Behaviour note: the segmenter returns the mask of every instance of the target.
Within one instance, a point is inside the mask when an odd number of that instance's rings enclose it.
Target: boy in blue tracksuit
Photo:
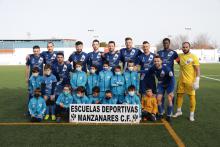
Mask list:
[[[75,73],[74,71],[71,77],[70,82],[73,92],[75,93],[75,91],[77,88],[77,87],[81,86],[85,87],[86,85],[87,80],[87,76],[85,72],[83,71],[82,70],[82,62],[77,62],[75,68]]]
[[[99,96],[100,92],[100,88],[98,86],[94,86],[96,87],[93,87],[92,91],[92,95],[89,97],[91,105],[92,104],[98,104],[102,101],[101,100]]]
[[[113,75],[113,77],[111,79],[111,87],[114,99],[118,102],[116,103],[122,104],[124,100],[125,89],[124,88],[125,81],[123,76],[121,72],[121,68],[118,64],[118,66],[115,66],[114,73],[115,71],[115,75]]]
[[[55,89],[57,81],[56,77],[51,73],[52,71],[51,66],[52,65],[46,64],[44,68],[44,72],[45,74],[43,78],[42,87],[41,85],[42,89],[42,93],[47,105],[46,114],[44,119],[47,120],[49,119],[49,114],[51,114],[52,118],[52,120],[56,120],[55,113]]]
[[[90,68],[90,73],[88,77],[86,86],[87,94],[88,97],[91,97],[93,93],[92,89],[96,86],[98,86],[98,75],[96,74],[97,68],[97,66],[96,65],[92,65]]]
[[[104,98],[105,96],[105,92],[106,90],[110,90],[111,88],[111,78],[113,75],[113,74],[109,68],[109,62],[107,61],[105,61],[103,65],[103,69],[100,73],[99,71],[99,79],[98,79],[100,90],[100,98]]]
[[[105,97],[101,100],[101,104],[117,104],[117,100],[116,102],[114,98],[113,99],[113,95],[111,91],[112,90],[106,90],[105,95]]]
[[[89,99],[85,94],[86,91],[84,87],[83,86],[79,86],[76,90],[76,94],[74,94],[73,99],[73,104],[90,104],[90,100]]]
[[[123,103],[128,104],[135,104],[139,106],[140,113],[141,115],[141,104],[139,96],[137,96],[135,86],[134,85],[130,85],[128,88],[128,96],[127,94]]]
[[[59,95],[57,100],[56,101],[56,108],[57,122],[60,122],[61,121],[61,117],[67,118],[69,117],[68,113],[69,115],[69,110],[70,104],[71,104],[73,100],[73,96],[71,94],[71,86],[69,85],[65,85],[63,89],[63,92]]]
[[[30,114],[32,123],[33,122],[38,122],[42,121],[46,110],[46,105],[45,101],[41,96],[41,92],[40,88],[36,88],[34,91],[34,95],[29,102],[28,107]]]
[[[39,69],[38,67],[34,67],[32,70],[32,74],[29,80],[28,88],[29,96],[29,101],[34,95],[34,90],[37,88],[41,88],[41,85],[43,80],[43,76],[39,75]]]
[[[139,92],[139,75],[137,71],[134,71],[134,66],[135,66],[133,61],[129,60],[131,61],[128,61],[128,71],[127,69],[124,73],[125,83],[126,92],[128,92],[128,87],[132,85],[134,85],[136,90],[136,94],[140,93]]]

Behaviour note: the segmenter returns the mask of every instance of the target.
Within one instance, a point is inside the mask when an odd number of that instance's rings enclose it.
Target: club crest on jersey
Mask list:
[[[85,60],[85,56],[83,54],[80,60],[80,61],[84,61]]]
[[[135,50],[133,48],[130,54],[132,57],[135,53]]]
[[[165,72],[162,70],[160,74],[160,77],[164,77],[165,76]]]
[[[171,51],[168,53],[168,57],[171,57],[174,53],[175,52]]]
[[[186,64],[190,64],[193,60],[194,59],[190,58],[186,61]]]

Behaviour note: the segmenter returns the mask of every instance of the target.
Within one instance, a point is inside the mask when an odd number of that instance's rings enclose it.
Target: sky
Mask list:
[[[165,37],[171,37],[171,38],[180,34],[185,35],[189,35],[191,39],[200,34],[207,34],[211,40],[216,42],[220,46],[220,0],[0,0],[0,39],[25,39],[29,38],[34,39],[59,38],[68,38],[82,40],[86,45],[90,45],[92,40],[96,38],[102,41],[107,41],[112,40],[116,41],[117,46],[121,46],[124,42],[124,38],[129,36],[133,38],[135,44],[140,44],[145,40],[149,41],[153,46],[159,42]],[[191,30],[184,29],[186,28],[191,28]]]

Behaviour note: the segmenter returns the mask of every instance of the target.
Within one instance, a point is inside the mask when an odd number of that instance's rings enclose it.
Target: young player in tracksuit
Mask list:
[[[63,89],[63,90],[62,94],[61,92],[56,101],[56,108],[57,122],[60,122],[62,117],[67,120],[69,119],[67,119],[69,116],[69,108],[71,103],[72,105],[73,100],[73,96],[71,94],[71,86],[69,85],[65,85]]]
[[[96,87],[93,87],[92,91],[92,95],[89,97],[91,105],[92,104],[100,104],[101,103],[101,99],[99,95],[100,93],[100,88],[98,86],[94,86]]]
[[[153,93],[151,89],[147,89],[146,92],[146,93],[142,98],[141,105],[142,103],[142,120],[147,119],[147,120],[156,121],[156,115],[158,110],[157,99],[155,98]]]
[[[113,41],[109,41],[108,46],[108,48],[109,52],[104,54],[104,59],[109,62],[110,68],[112,71],[112,72],[114,71],[114,67],[118,65],[119,65],[120,59],[121,58],[120,51],[115,51],[115,42]]]
[[[44,64],[47,64],[52,65],[52,64],[57,62],[57,60],[56,56],[58,52],[59,51],[54,51],[54,43],[52,42],[48,42],[47,47],[48,51],[43,51],[41,54],[44,60]]]
[[[72,67],[70,63],[64,62],[64,54],[61,52],[60,51],[57,55],[57,62],[52,65],[52,73],[56,76],[57,82],[56,89],[55,87],[55,92],[56,98],[58,97],[60,93],[62,93],[64,87],[64,85],[69,84],[70,84],[70,72],[72,71]]]
[[[76,51],[72,53],[69,57],[68,61],[71,63],[71,62],[73,63],[73,67],[75,67],[75,64],[80,61],[81,63],[82,61],[82,70],[85,72],[87,72],[86,64],[87,62],[87,53],[86,53],[82,51],[83,47],[83,42],[79,41],[78,40],[75,44]]]
[[[79,86],[76,90],[76,94],[73,95],[73,104],[90,104],[90,100],[89,99],[85,94],[86,91],[84,87],[83,86]]]
[[[100,98],[104,98],[105,96],[105,92],[106,90],[110,90],[111,88],[111,77],[113,76],[113,72],[112,74],[111,70],[109,70],[109,62],[107,61],[106,60],[103,64],[103,70],[99,72],[99,79],[98,79],[100,90]]]
[[[124,72],[125,86],[125,90],[127,94],[128,90],[128,87],[132,85],[135,86],[136,92],[137,95],[139,92],[139,73],[136,71],[134,71],[134,66],[135,66],[133,61],[129,60],[128,63],[128,69]]]
[[[137,61],[137,57],[142,53],[139,49],[133,48],[133,43],[132,38],[128,37],[126,39],[125,37],[125,42],[126,48],[123,48],[120,50],[121,60],[123,64],[123,66],[124,72],[127,68],[127,63],[130,59],[131,60],[135,63],[136,66]]]
[[[174,62],[175,60],[178,64],[179,62],[179,58],[177,52],[171,49],[170,48],[170,40],[169,38],[165,38],[164,40],[163,38],[163,49],[158,51],[157,54],[161,57],[163,66],[167,66],[168,68],[172,70],[173,74],[174,72]],[[165,100],[163,96],[162,101],[162,108],[164,112],[164,106]],[[174,97],[173,99],[173,105],[174,103]]]
[[[98,77],[97,72],[96,74],[97,69],[96,65],[92,65],[90,68],[90,74],[88,75],[86,87],[87,92],[87,96],[90,97],[92,96],[93,92],[94,91],[92,91],[95,86],[98,86]]]
[[[146,41],[144,41],[142,47],[142,48],[144,52],[145,53],[140,54],[138,57],[138,64],[140,65],[140,69],[142,70],[146,70],[146,71],[150,69],[153,66],[154,62],[154,56],[155,56],[154,54],[150,52],[150,44]],[[156,85],[155,76],[153,75],[145,76],[145,73],[142,73],[140,76],[140,93],[142,96],[146,94],[146,89],[152,89],[153,93],[156,94]]]
[[[46,112],[45,118],[43,119],[48,120],[49,116],[50,113],[52,117],[52,120],[56,120],[55,113],[55,89],[57,81],[56,77],[52,74],[51,65],[47,64],[46,64],[44,68],[44,72],[45,74],[43,78],[42,86],[42,90],[43,98],[45,99],[47,107]]]
[[[74,94],[75,92],[77,88],[77,87],[81,86],[85,87],[86,85],[87,80],[87,76],[85,72],[83,71],[82,70],[82,62],[77,62],[75,68],[75,70],[71,76],[71,77],[70,81],[73,92]]]
[[[102,56],[103,53],[99,51],[99,41],[97,40],[93,40],[92,46],[93,48],[93,52],[88,53],[87,60],[87,67],[89,70],[91,65],[96,65],[98,70],[97,69],[97,73],[102,70],[103,60],[104,60]]]
[[[106,90],[104,98],[101,100],[101,104],[117,104],[117,103],[113,97],[113,95],[111,91],[112,90]]]
[[[43,76],[43,62],[44,64],[43,60],[44,62],[43,58],[40,53],[40,47],[38,46],[34,46],[33,49],[33,54],[28,55],[26,58],[26,81],[27,83],[32,74],[32,70],[34,67],[38,67],[39,71],[39,75]]]
[[[124,78],[121,72],[121,68],[118,64],[118,66],[115,66],[114,71],[116,73],[112,76],[111,81],[111,88],[113,95],[114,98],[117,103],[122,104],[124,101],[125,90],[124,85],[125,83]]]
[[[46,109],[46,105],[45,101],[41,96],[41,92],[40,88],[36,88],[34,91],[34,95],[29,102],[28,107],[31,118],[31,121],[34,122],[38,122],[42,121],[45,114]]]
[[[126,104],[133,104],[134,105],[135,104],[139,106],[139,116],[141,116],[141,106],[140,97],[136,94],[136,90],[134,85],[130,85],[128,88],[128,94],[127,94],[123,103]]]
[[[162,61],[159,55],[156,55],[154,59],[154,66],[153,66],[147,71],[141,71],[139,72],[143,72],[147,74],[146,76],[150,75],[148,74],[153,74],[157,77],[158,81],[157,90],[157,99],[158,105],[159,117],[157,118],[161,119],[163,115],[162,101],[162,97],[163,97],[165,92],[167,92],[168,103],[167,112],[167,121],[171,122],[171,117],[173,109],[173,104],[172,102],[174,94],[174,90],[175,82],[173,73],[171,69],[170,69],[166,66],[162,65]]]
[[[29,97],[29,101],[34,95],[34,90],[37,88],[41,88],[41,85],[43,80],[43,76],[39,75],[39,69],[38,67],[34,67],[32,70],[32,74],[29,80],[28,89]]]

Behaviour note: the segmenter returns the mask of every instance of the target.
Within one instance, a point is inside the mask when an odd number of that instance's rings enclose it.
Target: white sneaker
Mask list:
[[[194,114],[190,114],[189,120],[193,122],[194,120],[195,122],[194,115]]]
[[[176,118],[182,115],[182,111],[177,111],[172,117]]]

